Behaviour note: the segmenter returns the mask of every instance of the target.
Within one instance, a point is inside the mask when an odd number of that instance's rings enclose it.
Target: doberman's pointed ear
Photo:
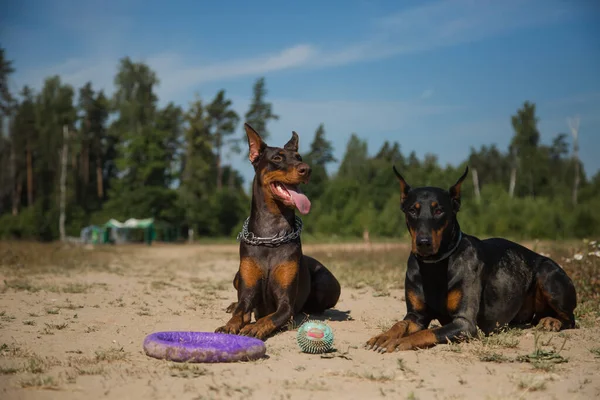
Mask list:
[[[284,149],[293,151],[297,152],[298,150],[298,145],[299,139],[298,135],[294,130],[292,133],[292,138],[284,145]]]
[[[261,154],[267,146],[258,133],[247,123],[245,123],[244,126],[246,133],[248,141],[249,149],[249,160],[254,164],[258,159]]]
[[[410,185],[408,184],[402,176],[397,170],[394,164],[393,166],[393,170],[400,183],[401,195],[401,205],[403,205],[407,197],[409,192],[411,189]]]
[[[459,211],[461,203],[461,186],[463,182],[467,176],[469,168],[467,166],[463,174],[454,185],[450,187],[449,192],[453,202],[453,207],[455,212]]]

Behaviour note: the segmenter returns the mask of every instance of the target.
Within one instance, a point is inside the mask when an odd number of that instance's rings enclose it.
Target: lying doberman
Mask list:
[[[308,183],[312,169],[298,155],[298,136],[296,132],[283,148],[269,147],[249,124],[244,124],[249,146],[249,158],[255,170],[255,177],[253,182],[251,211],[240,235],[240,265],[233,282],[239,301],[230,305],[228,309],[232,316],[225,326],[218,328],[216,332],[246,335],[264,339],[286,324],[298,312],[319,313],[335,306],[340,296],[340,285],[331,272],[316,260],[303,254],[300,238],[302,222],[295,214],[296,207],[303,215],[310,211],[311,202],[298,188],[299,183]],[[253,311],[256,319],[256,323],[250,323]]]
[[[494,238],[484,240],[462,233],[457,218],[461,203],[461,185],[468,173],[468,167],[458,181],[448,191],[435,187],[411,188],[394,167],[394,171],[400,182],[401,194],[401,205],[412,240],[412,251],[409,257],[405,281],[406,317],[386,332],[370,339],[366,344],[367,349],[384,352],[424,348],[477,335],[477,326],[486,334],[506,325],[534,324],[551,331],[575,327],[576,291],[571,280],[560,266],[552,260],[506,239]],[[427,328],[434,318],[443,326],[432,329]]]

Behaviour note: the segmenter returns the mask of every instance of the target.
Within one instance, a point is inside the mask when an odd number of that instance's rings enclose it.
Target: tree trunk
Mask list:
[[[27,188],[28,206],[32,206],[34,201],[33,194],[33,181],[32,158],[31,144],[28,141],[27,148],[27,153],[26,157],[27,167]]]
[[[570,128],[573,139],[573,159],[575,164],[574,169],[575,174],[574,179],[572,197],[572,202],[574,206],[577,205],[578,197],[578,192],[580,181],[580,167],[578,155],[579,146],[578,145],[578,132],[580,124],[580,120],[578,116],[568,119],[567,122]]]
[[[89,151],[89,145],[86,140],[82,152],[82,166],[83,180],[86,188],[89,183],[90,172],[89,169],[90,162]]]
[[[74,150],[71,157],[71,163],[73,171],[77,171],[78,169],[78,164],[77,155]],[[75,172],[75,177],[77,177],[77,175]]]
[[[572,202],[574,206],[577,205],[578,199],[578,190],[580,182],[580,166],[579,161],[577,155],[574,158],[575,166],[574,164],[575,173],[573,190],[572,197]]]
[[[96,146],[95,144],[96,152],[96,170],[97,188],[97,192],[98,198],[102,200],[104,197],[103,167],[101,155],[102,154],[101,143],[100,139],[97,136],[95,140]]]
[[[578,133],[577,128],[572,128],[574,140],[573,149],[574,171],[575,172],[572,197],[572,202],[575,207],[577,205],[578,197],[578,190],[580,182],[580,165],[578,155]]]
[[[477,169],[473,168],[472,176],[474,188],[474,192],[476,199],[477,203],[479,203],[481,198],[480,191],[478,176]]]
[[[217,175],[217,190],[220,190],[222,187],[222,180],[223,172],[221,162],[221,157],[220,150],[219,148],[216,159]]]
[[[60,239],[64,242],[66,238],[65,225],[66,192],[67,165],[68,159],[67,153],[68,149],[68,128],[65,124],[63,127],[63,147],[61,156],[62,160],[61,165],[60,190],[60,210],[59,225]]]
[[[19,207],[21,199],[22,191],[22,182],[21,181],[17,182],[16,187],[13,193],[13,202],[12,215],[17,216],[19,212]]]
[[[231,168],[229,172],[228,183],[228,188],[231,190],[233,190],[234,186],[234,182],[235,182],[234,178],[235,178],[233,171],[233,168]]]
[[[215,134],[216,139],[215,146],[217,152],[216,157],[217,179],[217,190],[220,190],[222,188],[222,184],[223,172],[221,163],[222,161],[221,159],[223,143],[219,125],[217,122]]]
[[[20,196],[17,195],[17,187],[18,185],[16,177],[16,156],[14,138],[11,144],[11,159],[10,163],[11,167],[11,174],[12,197],[12,215],[14,216],[18,215]]]
[[[97,194],[99,199],[103,199],[104,195],[102,166],[101,157],[97,155],[96,160],[96,168],[97,190]]]
[[[517,171],[516,167],[513,167],[511,170],[510,182],[509,187],[509,197],[514,197],[514,193],[516,184],[516,179]]]
[[[189,181],[191,177],[191,162],[193,155],[192,144],[188,141],[186,150],[186,154],[184,159],[183,161],[182,176],[182,180],[185,182]]]
[[[2,215],[4,210],[3,209],[3,199],[6,192],[6,188],[8,185],[6,182],[6,173],[7,169],[5,166],[4,144],[0,138],[0,215]]]

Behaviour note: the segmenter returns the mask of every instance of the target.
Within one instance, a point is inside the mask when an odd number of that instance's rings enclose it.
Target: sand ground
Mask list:
[[[229,316],[224,310],[236,298],[231,282],[238,263],[237,247],[230,245],[159,245],[114,247],[106,263],[84,268],[55,269],[27,272],[16,278],[7,271],[0,279],[6,281],[0,296],[0,398],[5,399],[253,399],[370,399],[375,398],[414,399],[588,399],[600,398],[600,322],[559,333],[540,334],[533,329],[517,330],[468,343],[438,346],[432,349],[381,355],[361,348],[365,341],[403,317],[405,309],[402,281],[377,287],[367,284],[344,285],[337,308],[314,318],[327,319],[334,332],[337,352],[323,356],[302,354],[295,343],[295,330],[282,332],[267,340],[267,358],[258,361],[232,364],[176,364],[147,357],[142,350],[143,339],[149,333],[166,330],[212,331],[226,322]],[[304,252],[353,259],[352,253],[393,254],[407,250],[401,245],[347,245],[304,245]],[[515,361],[516,357],[533,353],[536,348],[563,356],[531,363]],[[354,273],[339,266],[338,273]],[[91,254],[98,250],[90,247],[85,250]]]

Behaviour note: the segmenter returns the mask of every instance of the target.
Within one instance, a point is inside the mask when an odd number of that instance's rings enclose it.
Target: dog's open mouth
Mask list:
[[[311,207],[311,203],[307,196],[301,192],[297,185],[290,185],[279,182],[273,182],[270,184],[272,193],[282,200],[286,204],[290,206],[296,207],[300,213],[304,214],[308,214]]]

